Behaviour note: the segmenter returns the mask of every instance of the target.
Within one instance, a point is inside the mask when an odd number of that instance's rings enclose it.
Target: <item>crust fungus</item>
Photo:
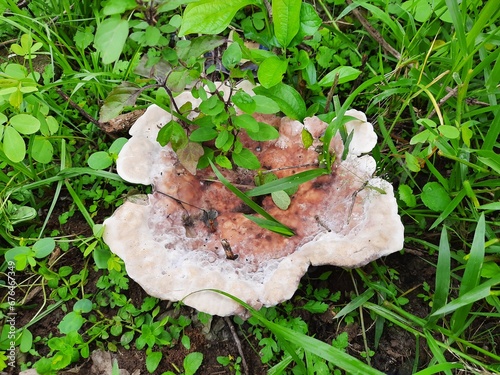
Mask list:
[[[137,282],[152,296],[173,301],[183,300],[185,304],[214,315],[245,315],[245,309],[229,298],[207,289],[222,290],[239,298],[255,308],[275,305],[292,297],[302,277],[310,265],[330,265],[354,268],[401,249],[403,245],[403,230],[391,184],[381,178],[373,177],[375,162],[371,156],[362,154],[375,147],[376,135],[362,112],[351,110],[344,115],[357,118],[345,124],[348,131],[355,131],[346,158],[341,160],[344,149],[340,136],[333,137],[331,148],[337,157],[333,165],[333,172],[300,185],[292,197],[290,206],[285,210],[279,209],[268,195],[259,202],[264,209],[278,220],[294,230],[295,236],[286,237],[262,228],[243,216],[249,213],[247,206],[215,179],[209,168],[191,173],[184,168],[170,146],[161,147],[156,138],[160,128],[173,119],[171,114],[153,104],[130,130],[131,138],[119,155],[117,166],[119,175],[129,182],[152,185],[154,192],[146,197],[136,197],[125,202],[105,223],[104,239],[114,253],[123,259],[129,276]],[[279,128],[280,137],[274,141],[256,142],[242,136],[241,141],[256,154],[265,170],[272,170],[280,178],[312,168],[318,164],[317,141],[305,150],[301,137],[302,129],[307,129],[317,140],[328,125],[315,117],[305,119],[304,123],[268,115],[255,115],[260,120]],[[221,171],[231,183],[243,190],[253,187],[255,172],[241,169]],[[188,101],[198,104],[188,92],[176,98],[178,107]]]

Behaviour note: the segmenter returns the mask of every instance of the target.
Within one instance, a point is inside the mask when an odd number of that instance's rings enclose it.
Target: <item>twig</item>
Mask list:
[[[454,87],[456,88],[451,89],[447,88],[448,92],[442,99],[441,98],[438,104],[439,107],[447,101],[447,100],[456,95],[459,88],[459,86]],[[426,117],[430,119],[431,118],[436,114],[436,110],[435,108],[429,113],[430,114]],[[424,127],[422,126],[421,125],[420,131],[422,131]]]
[[[366,20],[358,9],[354,8],[352,11],[353,15],[357,18],[373,39],[379,43],[385,51],[393,56],[399,60],[401,58],[401,54],[388,43],[384,39],[378,31]],[[352,4],[352,0],[345,0],[350,5]]]
[[[85,118],[100,128],[102,124],[97,120],[94,118],[84,110],[77,104],[66,94],[59,88],[55,88],[56,92],[64,99],[68,102],[69,105],[75,109]]]
[[[0,42],[0,47],[3,47],[14,43],[18,41],[18,39],[11,39],[6,41]]]
[[[272,24],[273,22],[273,18],[272,7],[269,1],[270,0],[264,0],[264,3],[268,13],[268,18],[270,23]]]
[[[333,98],[334,93],[338,83],[339,78],[339,74],[338,72],[335,76],[334,80],[328,94],[326,102],[325,107],[324,113],[328,113],[330,108],[331,103]]]
[[[242,361],[243,373],[244,375],[248,375],[249,374],[248,367],[246,362],[241,344],[241,341],[240,341],[236,331],[229,317],[224,317],[226,323],[229,327],[234,339],[240,356]]]

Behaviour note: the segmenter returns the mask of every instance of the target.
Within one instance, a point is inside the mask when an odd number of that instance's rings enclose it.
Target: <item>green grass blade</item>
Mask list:
[[[435,339],[430,332],[426,331],[425,330],[425,335],[427,342],[428,346],[434,357],[433,358],[431,362],[431,364],[436,361],[440,364],[446,364],[448,363],[443,353],[442,343],[441,343],[436,340]],[[443,373],[447,375],[452,375],[452,373],[449,369],[445,369],[444,368]]]
[[[339,319],[344,316],[355,310],[361,306],[370,299],[371,299],[375,292],[372,288],[368,289],[360,295],[356,297],[339,311],[335,316],[334,319]]]
[[[498,0],[489,0],[483,7],[479,15],[474,24],[468,33],[466,38],[466,42],[470,50],[472,50],[476,39],[479,34],[484,28],[487,24],[493,24],[500,15],[500,10]]]
[[[90,227],[93,228],[95,224],[91,216],[80,197],[73,188],[69,181],[65,181],[65,185],[73,200],[77,206]]]
[[[428,325],[433,324],[438,319],[438,315],[432,316],[433,313],[444,306],[448,300],[451,273],[450,265],[451,267],[450,247],[446,228],[443,226],[439,245],[438,262],[436,270],[435,292],[434,293],[432,305],[431,315],[428,321]]]
[[[469,256],[462,279],[459,295],[461,297],[475,288],[478,284],[480,279],[481,269],[484,261],[485,245],[485,217],[483,212],[479,218]],[[455,311],[451,319],[451,328],[453,332],[458,332],[463,330],[463,326],[471,308],[472,302],[461,307]]]
[[[435,228],[447,218],[455,209],[460,203],[466,195],[466,193],[465,189],[461,189],[452,201],[448,204],[444,210],[438,217],[428,230],[431,230]]]
[[[328,174],[327,170],[322,168],[318,168],[298,173],[293,175],[269,182],[245,192],[246,197],[251,197],[269,194],[273,192],[284,190],[297,187],[301,184],[316,178],[320,176]]]
[[[293,230],[285,225],[281,223],[268,213],[264,209],[254,202],[241,191],[229,182],[220,172],[213,163],[213,162],[209,160],[211,166],[216,176],[227,189],[228,189],[240,199],[247,205],[257,213],[261,215],[268,220],[275,223],[275,227],[279,227],[279,232],[276,233],[282,234],[286,236],[293,236],[294,234]]]
[[[446,4],[450,14],[455,30],[459,45],[460,54],[462,54],[462,58],[467,54],[468,50],[463,17],[459,7],[459,4],[457,0],[446,0]]]
[[[490,126],[486,135],[484,143],[482,147],[483,150],[492,150],[494,146],[498,140],[500,135],[500,110],[496,110],[493,120]]]
[[[489,296],[491,292],[491,287],[500,284],[500,276],[492,278],[477,286],[462,295],[441,308],[432,313],[433,316],[442,315],[455,311],[457,315],[455,318],[455,320],[461,317],[460,313],[463,313],[458,309],[464,308],[468,315],[470,307],[473,303],[485,298]],[[463,319],[464,323],[467,315]],[[456,325],[458,323],[452,322]]]
[[[96,170],[86,167],[75,167],[73,168],[67,168],[61,171],[55,176],[50,177],[43,180],[37,181],[32,183],[19,186],[12,189],[11,192],[14,192],[22,190],[30,190],[54,183],[66,179],[76,177],[87,174],[91,176],[99,177],[111,180],[119,181],[124,182],[124,181],[118,174],[110,172],[100,170]]]
[[[325,132],[323,139],[323,154],[325,155],[329,154],[329,149],[331,141],[336,132],[336,128],[337,130],[343,122],[342,122],[344,115],[347,110],[351,105],[354,100],[361,92],[369,87],[378,83],[384,80],[386,78],[383,76],[376,76],[363,82],[357,89],[353,91],[345,101],[340,110],[337,111],[335,119],[330,123]]]
[[[429,375],[441,373],[447,371],[454,369],[462,369],[464,368],[462,364],[458,363],[443,363],[435,365],[429,367],[425,369],[414,373],[414,375]]]

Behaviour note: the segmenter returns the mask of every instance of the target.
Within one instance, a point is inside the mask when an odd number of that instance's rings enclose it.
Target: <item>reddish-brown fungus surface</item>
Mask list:
[[[268,213],[295,231],[295,236],[286,237],[262,228],[243,216],[253,211],[217,180],[209,167],[194,175],[187,171],[169,146],[161,147],[155,140],[158,129],[170,120],[171,115],[153,105],[131,130],[132,138],[119,155],[118,171],[126,180],[153,185],[154,192],[146,198],[128,201],[107,220],[104,238],[112,250],[124,260],[128,274],[152,295],[163,299],[180,300],[202,311],[219,315],[244,314],[244,309],[229,298],[205,289],[218,289],[232,294],[257,308],[263,305],[273,305],[291,297],[309,265],[328,264],[349,267],[356,267],[400,249],[403,241],[403,231],[391,185],[382,179],[371,177],[375,169],[375,161],[369,156],[358,156],[368,146],[362,142],[373,142],[373,136],[355,136],[350,146],[351,151],[345,160],[336,159],[332,173],[302,184],[293,196],[288,210],[279,209],[269,196],[257,200]],[[258,119],[280,128],[280,139],[258,143],[242,136],[242,142],[258,156],[264,172],[271,171],[281,177],[318,167],[317,143],[306,149],[302,145],[301,133],[304,126],[317,138],[327,125],[316,118],[306,118],[304,124],[285,118],[259,115]],[[243,191],[253,188],[256,172],[237,168],[221,171],[229,181]],[[336,136],[330,146],[335,155],[342,155],[343,147],[340,137]],[[354,127],[355,134],[368,123],[361,119],[362,126]]]

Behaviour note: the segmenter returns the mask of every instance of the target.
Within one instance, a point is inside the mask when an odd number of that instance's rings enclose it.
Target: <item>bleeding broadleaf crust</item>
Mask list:
[[[371,177],[376,165],[372,157],[349,155],[346,160],[335,159],[331,173],[301,184],[287,211],[281,211],[268,196],[262,202],[263,207],[276,218],[294,230],[296,235],[288,237],[262,229],[245,218],[243,204],[219,183],[213,181],[212,170],[200,170],[195,177],[182,167],[173,151],[168,147],[161,147],[155,140],[158,129],[155,125],[168,123],[173,117],[153,105],[131,130],[134,136],[123,148],[117,163],[117,170],[125,179],[154,185],[155,189],[205,209],[216,209],[219,213],[216,230],[211,232],[204,223],[196,220],[189,236],[183,220],[186,214],[200,215],[200,210],[187,206],[181,207],[178,202],[158,194],[151,195],[145,201],[125,202],[106,223],[103,237],[113,252],[122,258],[126,265],[128,274],[153,296],[174,301],[183,299],[184,303],[207,313],[219,315],[245,314],[241,306],[225,298],[206,291],[207,287],[223,290],[242,298],[255,308],[274,305],[292,296],[301,278],[311,264],[316,265],[328,264],[346,267],[356,267],[400,249],[403,243],[403,230],[390,184],[378,178]],[[244,147],[258,151],[259,160],[281,178],[301,171],[279,166],[308,165],[317,161],[318,156],[314,145],[307,150],[302,147],[301,131],[305,126],[316,141],[327,125],[316,126],[317,119],[305,119],[304,124],[288,119],[273,120],[269,117],[258,119],[280,127],[279,140],[255,144],[247,137],[242,140]],[[240,168],[236,170],[220,170],[226,179],[242,185],[252,185],[256,174]],[[227,239],[237,259],[227,259],[221,247],[221,239]],[[335,155],[343,153],[341,138],[337,134],[332,141]],[[280,229],[273,220],[264,223],[274,229]],[[351,147],[356,148],[361,140],[354,136]],[[381,194],[367,186],[376,186],[388,194]],[[139,156],[147,159],[140,162]]]

